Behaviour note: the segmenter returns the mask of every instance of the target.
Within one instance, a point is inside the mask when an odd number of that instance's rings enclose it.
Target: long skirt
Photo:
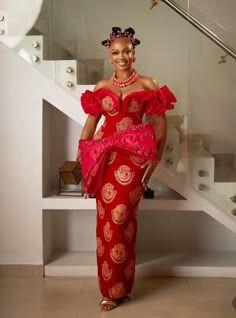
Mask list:
[[[144,190],[142,183],[142,179],[145,169],[140,167],[146,160],[120,148],[113,148],[108,157],[102,183],[100,190],[96,193],[97,213],[97,225],[96,229],[98,277],[100,290],[103,297],[112,298],[120,298],[130,294],[133,286],[135,272],[136,242],[137,223],[136,216],[139,202]]]

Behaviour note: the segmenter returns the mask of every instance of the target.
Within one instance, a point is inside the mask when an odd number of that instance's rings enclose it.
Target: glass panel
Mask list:
[[[189,162],[191,181],[194,188],[228,215],[232,216],[231,212],[235,207],[235,203],[233,203],[231,198],[236,194],[236,156],[235,129],[236,107],[236,92],[233,85],[236,81],[236,62],[233,58],[229,57],[223,60],[219,57],[224,56],[224,51],[202,34],[190,26],[189,31],[189,81],[188,85],[189,97],[188,123],[189,125],[189,141],[188,146]]]
[[[216,35],[223,40],[229,45],[236,49],[236,39],[235,35],[224,27],[219,23],[215,21],[207,15],[205,14],[203,10],[199,10],[195,5],[195,1],[191,0],[189,2],[189,13],[207,28]],[[223,5],[222,3],[222,8],[224,8]]]
[[[236,61],[232,58],[226,56],[225,52],[207,37],[186,21],[184,23],[187,30],[187,44],[184,40],[185,32],[181,38],[178,37],[179,45],[188,48],[188,68],[187,73],[188,78],[186,87],[187,89],[187,108],[183,107],[182,100],[178,99],[180,104],[178,111],[182,111],[183,117],[182,125],[180,127],[180,135],[179,160],[171,168],[176,170],[185,180],[189,180],[194,188],[199,194],[212,203],[227,217],[227,220],[233,220],[235,212],[236,190],[236,149],[235,136],[236,130],[235,125],[236,111],[235,107],[236,101],[236,93],[233,86],[236,80]],[[174,1],[177,3],[213,32],[234,47],[236,47],[236,40],[234,36],[194,7],[181,1]],[[168,155],[168,148],[170,148],[167,141],[167,148],[164,156],[164,160]],[[178,24],[179,32],[182,32],[182,26]],[[185,65],[180,60],[181,66]],[[184,78],[182,73],[179,78]],[[179,96],[183,96],[183,92]],[[185,88],[181,86],[182,90]]]
[[[77,48],[78,34],[76,24],[77,19],[79,19],[79,2],[70,0],[66,1],[48,0],[44,0],[42,6],[41,11],[35,24],[30,33],[36,35],[41,34],[45,37],[45,41],[47,45],[44,58],[48,60],[68,60],[77,58]],[[73,28],[71,27],[73,22]]]
[[[188,12],[189,10],[189,0],[171,0],[171,2],[175,3],[182,8]]]
[[[193,0],[188,1],[180,0],[170,0],[165,3],[168,3],[179,6],[182,10],[183,9],[193,18],[201,25],[207,29],[217,37],[233,48],[235,49],[236,47],[236,38],[235,34],[231,32],[224,27],[218,22],[211,18],[206,14],[204,9],[205,9],[209,8],[209,4],[207,5],[206,5],[202,2],[197,1]],[[209,9],[208,10],[208,12],[212,12]],[[215,16],[217,16],[216,14],[217,10],[215,12]],[[203,9],[200,10],[199,7]],[[223,5],[222,3],[222,7],[223,9]],[[225,12],[226,16],[227,12]],[[224,14],[221,15],[224,16]]]

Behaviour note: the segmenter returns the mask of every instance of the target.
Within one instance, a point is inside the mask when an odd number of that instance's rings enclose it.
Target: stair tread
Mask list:
[[[236,182],[236,171],[233,169],[232,169],[225,165],[221,164],[217,164],[217,162],[215,162],[215,172],[214,181],[217,182]]]

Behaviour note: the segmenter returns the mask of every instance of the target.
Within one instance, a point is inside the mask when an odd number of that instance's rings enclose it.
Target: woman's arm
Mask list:
[[[161,116],[157,115],[159,114],[154,114],[153,117],[154,121],[157,126],[156,132],[157,148],[157,158],[160,162],[164,149],[166,140],[167,132],[167,126],[166,119],[165,115]],[[144,187],[146,186],[158,163],[154,161],[148,160],[142,166],[142,168],[146,168],[145,172],[143,176],[142,180]]]
[[[80,139],[92,139],[96,130],[97,125],[101,117],[101,115],[97,116],[88,115],[87,119],[81,133]]]
[[[97,125],[101,117],[101,115],[98,116],[88,115],[80,137],[80,139],[92,139],[96,130]],[[104,86],[104,80],[100,80],[96,85],[94,89],[94,91]],[[80,161],[80,149],[78,148],[76,159],[78,161]]]
[[[101,117],[101,114],[100,116],[96,116],[88,115],[87,119],[81,133],[80,139],[92,139],[96,130],[97,125]],[[77,153],[76,157],[76,161],[80,161],[81,153],[80,155],[80,151],[79,147]]]
[[[161,160],[165,145],[167,134],[167,124],[166,117],[165,115],[161,116],[160,116],[157,114],[153,114],[152,116],[157,127],[156,132],[157,146],[157,150],[158,154],[157,154],[159,162]]]
[[[159,86],[156,80],[150,77],[147,77],[143,76],[142,79],[142,84],[144,89],[147,90],[158,90],[159,88]]]
[[[166,119],[165,115],[161,116],[160,116],[156,113],[152,115],[152,117],[153,119],[157,128],[156,131],[157,140],[158,154],[158,160],[162,160],[161,159],[163,153],[166,140],[167,132],[167,126]],[[151,90],[155,90],[159,89],[159,85],[158,84],[154,79],[147,77],[145,77],[144,80],[144,84],[146,88],[147,89]]]
[[[84,126],[81,134],[80,139],[92,139],[94,134],[96,130],[97,125],[101,117],[101,115],[97,116],[88,115],[87,119]],[[106,82],[105,78],[104,80],[100,80],[96,85],[94,89],[94,92],[100,88],[105,86]]]
[[[156,113],[151,116],[152,117],[156,126],[157,154],[157,158],[160,162],[164,149],[166,140],[167,132],[167,126],[165,114],[164,116],[160,116]],[[142,167],[142,168],[146,168],[142,181],[144,185],[145,186],[148,182],[151,176],[157,165],[157,162],[152,161],[148,160]],[[145,89],[154,90],[160,89],[158,84],[154,79],[147,77],[143,78],[143,82]]]

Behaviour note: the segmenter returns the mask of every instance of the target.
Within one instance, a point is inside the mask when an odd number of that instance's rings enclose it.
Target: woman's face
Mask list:
[[[116,38],[112,43],[110,47],[110,60],[111,64],[113,64],[116,70],[126,70],[131,68],[133,62],[134,54],[134,49],[132,44],[128,39],[124,38]]]

